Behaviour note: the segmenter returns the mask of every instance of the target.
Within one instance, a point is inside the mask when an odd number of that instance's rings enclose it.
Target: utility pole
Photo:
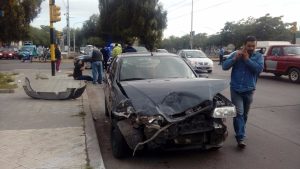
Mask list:
[[[193,49],[193,38],[194,34],[193,27],[193,0],[192,1],[192,5],[191,18],[191,26],[190,39],[190,48]]]
[[[69,13],[70,15],[69,10],[69,0],[67,0],[67,36],[68,50],[68,58],[70,55],[70,22]]]
[[[75,38],[75,32],[76,32],[74,28],[73,30],[74,32],[73,33],[74,37],[73,35],[74,48],[74,53],[76,53],[76,49],[75,51],[76,47]]]
[[[49,0],[49,4],[50,22],[50,45],[51,63],[51,68],[52,76],[55,76],[55,50],[54,46],[55,40],[55,34],[54,30],[53,23],[58,22],[61,20],[60,13],[60,7],[55,5],[55,0]]]

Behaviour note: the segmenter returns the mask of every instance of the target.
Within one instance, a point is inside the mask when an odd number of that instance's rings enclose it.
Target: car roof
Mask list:
[[[119,57],[136,57],[140,56],[143,57],[147,56],[151,57],[155,56],[153,57],[169,56],[178,57],[178,55],[170,53],[166,53],[152,52],[130,52],[126,53],[122,53]]]

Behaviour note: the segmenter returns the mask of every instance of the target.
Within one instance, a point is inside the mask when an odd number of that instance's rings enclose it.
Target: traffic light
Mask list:
[[[51,8],[52,11],[51,22],[57,22],[61,21],[61,16],[60,18],[61,12],[60,11],[60,7],[56,5],[52,5]]]
[[[56,31],[56,36],[59,40],[61,38],[62,34],[62,32],[58,31]]]
[[[292,33],[296,33],[297,31],[297,22],[293,22],[292,24],[291,22],[292,27],[290,29]]]

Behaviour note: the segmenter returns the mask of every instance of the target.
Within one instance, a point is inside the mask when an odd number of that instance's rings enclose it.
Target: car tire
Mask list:
[[[129,157],[131,151],[122,134],[119,128],[116,123],[117,122],[112,122],[113,124],[111,128],[111,140],[112,152],[114,157],[119,159]]]
[[[300,70],[296,68],[292,68],[289,72],[289,77],[290,81],[291,81],[295,83],[296,82],[300,82]]]
[[[107,102],[105,98],[105,116],[108,117],[109,117],[109,113],[107,105]]]
[[[208,73],[212,73],[212,70],[208,70]]]
[[[277,77],[281,77],[283,75],[279,73],[275,73],[273,74]]]
[[[290,68],[289,75],[288,73],[290,81],[295,82],[293,83],[298,82],[300,82],[300,70],[296,68],[292,68],[291,70]]]

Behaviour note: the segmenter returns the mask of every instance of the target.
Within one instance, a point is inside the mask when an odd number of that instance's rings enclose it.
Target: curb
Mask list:
[[[105,168],[99,145],[99,144],[95,128],[94,123],[92,116],[92,114],[88,100],[87,92],[85,91],[83,95],[83,108],[84,112],[86,112],[85,120],[85,124],[86,142],[87,150],[89,162],[90,167],[91,167],[94,169],[105,169]]]
[[[15,90],[13,89],[0,89],[0,94],[6,94],[11,93],[15,93]]]

